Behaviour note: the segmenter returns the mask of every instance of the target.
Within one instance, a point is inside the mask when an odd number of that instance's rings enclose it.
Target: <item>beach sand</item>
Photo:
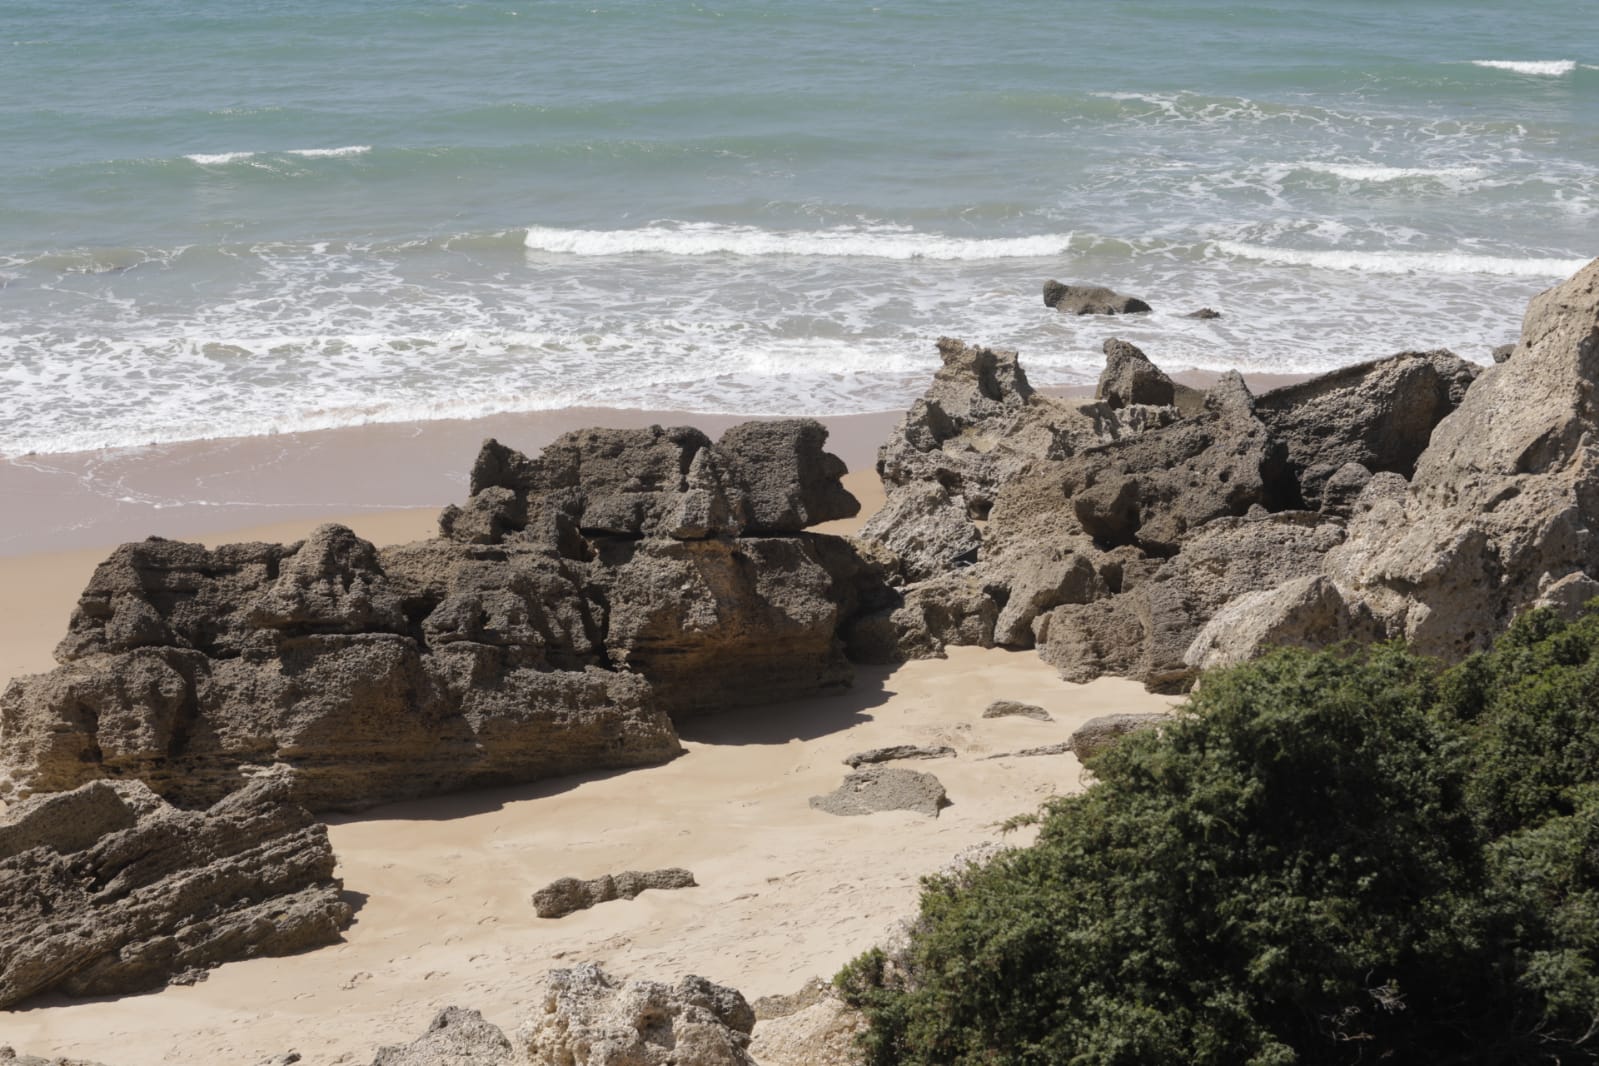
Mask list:
[[[691,972],[734,986],[750,998],[794,991],[812,976],[828,977],[914,909],[919,879],[970,846],[1000,838],[998,823],[1085,783],[1072,755],[987,759],[986,755],[1056,743],[1096,714],[1164,708],[1172,702],[1121,679],[1069,685],[1033,654],[953,648],[948,659],[858,669],[854,689],[846,696],[731,712],[683,724],[685,755],[662,767],[557,779],[519,787],[392,805],[329,821],[339,872],[358,914],[343,943],[299,956],[226,964],[201,983],[143,995],[90,1000],[45,996],[0,1016],[0,1041],[28,1054],[85,1057],[112,1065],[255,1063],[294,1050],[308,1063],[370,1063],[377,1046],[418,1037],[438,1008],[473,1007],[509,1031],[526,1015],[533,986],[548,969],[592,960],[617,976],[675,980]],[[106,550],[98,548],[0,557],[0,678],[47,669],[78,592]],[[938,776],[953,802],[935,819],[901,811],[845,819],[810,809],[808,799],[837,787],[851,752],[896,743],[947,744],[958,757],[902,764]],[[207,542],[298,539],[320,521],[337,518],[380,545],[432,535],[437,506],[396,509],[327,509],[268,526],[214,531],[206,508],[163,510],[163,533]],[[688,867],[700,887],[650,892],[553,921],[535,917],[529,896],[553,879],[668,867]],[[847,482],[864,504],[861,517],[829,526],[834,533],[854,529],[882,499],[869,456],[896,416],[884,415],[835,429],[831,447],[851,461]],[[980,717],[988,703],[1001,697],[1042,705],[1055,721]],[[351,458],[333,449],[309,481],[345,480]],[[124,512],[95,526],[127,538],[142,512]],[[470,463],[476,444],[448,461],[454,469]],[[514,447],[537,446],[506,433]],[[444,498],[464,498],[464,482]]]

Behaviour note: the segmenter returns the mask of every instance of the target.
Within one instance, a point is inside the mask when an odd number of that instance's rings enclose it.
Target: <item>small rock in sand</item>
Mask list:
[[[1023,717],[1046,722],[1054,721],[1052,717],[1043,707],[1011,700],[997,700],[990,704],[983,713],[983,718],[1016,717]]]
[[[949,802],[942,784],[931,774],[897,768],[870,767],[849,774],[837,790],[827,795],[810,797],[811,808],[842,816],[862,815],[889,810],[911,810],[933,817]]]
[[[587,881],[569,877],[559,879],[533,894],[532,902],[539,917],[556,918],[615,899],[631,899],[648,889],[672,889],[698,886],[693,874],[682,867],[646,872],[628,871],[615,875],[606,875]]]
[[[865,750],[849,755],[842,761],[853,769],[864,765],[904,759],[932,759],[957,756],[956,750],[947,746],[925,746],[904,744]]]

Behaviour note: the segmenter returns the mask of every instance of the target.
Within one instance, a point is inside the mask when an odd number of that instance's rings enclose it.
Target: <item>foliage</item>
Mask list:
[[[839,974],[839,986],[868,1013],[867,1057],[876,1064],[1255,1064],[1388,1062],[1599,1062],[1599,654],[1599,615],[1569,625],[1537,613],[1521,620],[1491,651],[1440,675],[1435,664],[1390,645],[1339,654],[1281,651],[1241,668],[1209,675],[1177,721],[1162,732],[1136,734],[1094,759],[1095,786],[1046,806],[1037,842],[958,878],[927,881],[915,929],[903,949],[869,951]]]

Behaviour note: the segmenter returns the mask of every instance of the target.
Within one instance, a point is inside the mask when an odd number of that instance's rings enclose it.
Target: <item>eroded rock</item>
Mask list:
[[[843,783],[831,794],[810,797],[809,804],[811,808],[835,815],[850,816],[863,815],[892,810],[909,810],[936,818],[939,812],[948,802],[945,790],[937,778],[930,774],[893,767],[870,766],[847,775]]]
[[[536,914],[543,918],[558,918],[577,911],[587,909],[599,903],[620,899],[633,899],[646,890],[661,890],[696,887],[697,883],[690,871],[680,868],[667,868],[648,872],[630,871],[589,880],[568,877],[559,879],[533,894],[532,901]]]
[[[1087,761],[1109,749],[1130,733],[1159,728],[1174,718],[1173,714],[1165,712],[1130,712],[1100,716],[1090,720],[1074,732],[1071,740],[1072,750],[1080,760]]]
[[[1062,313],[1078,315],[1112,315],[1150,312],[1150,305],[1140,299],[1115,292],[1111,289],[1100,286],[1067,285],[1055,280],[1045,281],[1043,292],[1044,305]]]
[[[1046,722],[1054,721],[1052,717],[1043,707],[1012,700],[998,700],[991,703],[983,712],[982,718],[1021,717]]]
[[[325,828],[288,800],[284,783],[265,778],[200,812],[175,809],[138,781],[92,782],[75,790],[21,801],[0,817],[0,1008],[52,989],[74,995],[112,995],[158,988],[172,980],[189,983],[216,965],[240,959],[292,953],[335,942],[353,914],[342,894]]]
[[[573,968],[550,971],[540,986],[528,1018],[512,1039],[532,1066],[756,1066],[746,1050],[756,1017],[739,992],[695,976],[685,977],[675,986],[644,980],[617,982],[591,963]]]
[[[939,745],[935,746],[902,744],[865,750],[847,756],[842,760],[845,765],[856,768],[866,765],[899,760],[920,759],[933,759],[957,756],[955,750],[949,746]]]

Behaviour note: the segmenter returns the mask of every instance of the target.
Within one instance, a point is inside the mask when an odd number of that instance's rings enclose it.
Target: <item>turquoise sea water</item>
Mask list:
[[[0,27],[0,455],[586,404],[748,413],[838,413],[901,407],[926,384],[939,334],[1020,350],[1035,384],[1092,382],[1105,336],[1126,336],[1167,367],[1320,370],[1409,348],[1449,347],[1476,360],[1514,335],[1525,300],[1599,251],[1599,11],[1570,0],[1232,3],[1192,0],[1046,4],[1019,0],[735,3],[383,0],[124,0],[99,4],[4,0]],[[1135,320],[1065,319],[1042,308],[1039,288],[1048,277],[1106,284],[1148,298],[1157,312]],[[1181,315],[1204,304],[1225,314],[1208,324]]]

